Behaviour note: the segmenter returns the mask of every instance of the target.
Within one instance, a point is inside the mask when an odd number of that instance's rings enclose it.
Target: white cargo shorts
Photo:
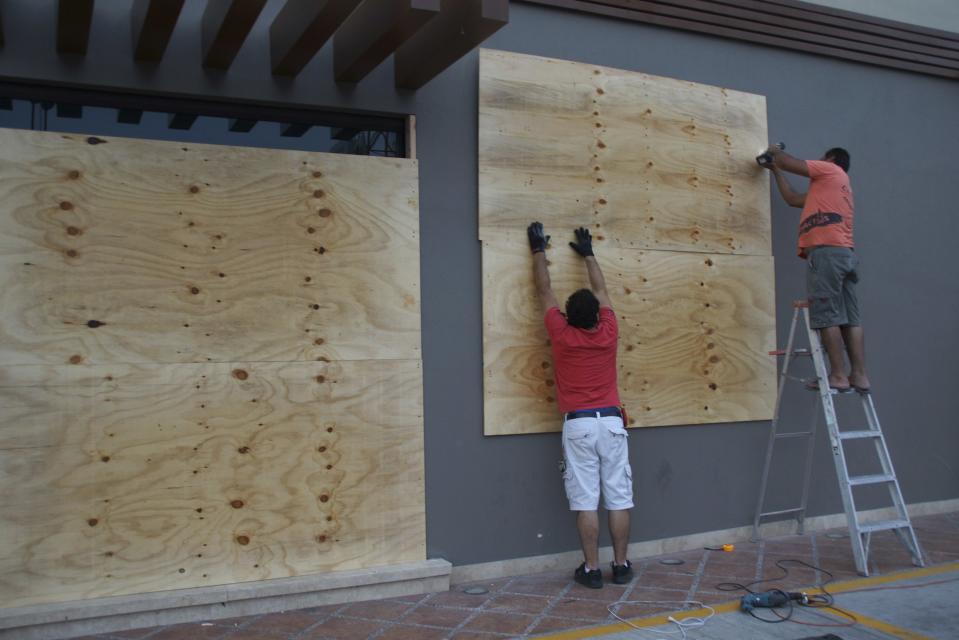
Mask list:
[[[565,467],[564,476],[565,488],[571,511],[592,511],[598,508],[601,488],[605,506],[606,510],[622,510],[633,508],[632,473],[628,458],[627,434],[621,417],[616,416],[574,418],[564,421],[562,440]]]

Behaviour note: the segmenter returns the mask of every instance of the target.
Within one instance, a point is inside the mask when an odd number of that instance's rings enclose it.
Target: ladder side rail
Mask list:
[[[812,328],[808,308],[804,308],[803,313],[805,324],[808,334],[819,388],[818,393],[822,403],[826,425],[840,488],[840,495],[846,516],[854,558],[858,571],[868,577],[868,540],[864,543],[859,527],[854,498],[849,480],[849,474],[841,441],[838,434],[838,424],[830,390],[823,354],[823,350],[818,331]]]
[[[886,483],[891,500],[896,509],[899,519],[908,523],[907,532],[900,529],[894,529],[897,536],[913,557],[913,563],[917,566],[925,566],[924,557],[912,524],[901,490],[898,478],[895,473],[891,458],[871,395],[862,394],[862,403],[869,428],[878,432],[879,436],[874,443],[884,473],[893,477],[894,481]]]
[[[792,349],[794,342],[799,309],[795,308],[790,328],[786,351],[782,365],[774,408],[774,413],[767,448],[766,457],[761,478],[759,495],[754,516],[752,541],[759,540],[759,527],[768,484],[769,475],[779,423],[782,397],[788,375],[789,366],[792,359]]]
[[[807,508],[813,461],[813,455],[815,439],[819,421],[818,417],[821,402],[818,395],[812,416],[812,424],[809,430],[810,434],[808,438],[806,449],[806,456],[801,497],[800,508],[797,517],[799,527],[798,534],[805,534],[804,524],[806,509]]]

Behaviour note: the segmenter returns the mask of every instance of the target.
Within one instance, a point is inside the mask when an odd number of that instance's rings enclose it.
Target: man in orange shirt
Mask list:
[[[855,390],[865,394],[871,389],[865,370],[864,341],[855,286],[859,279],[857,268],[859,261],[854,251],[853,232],[854,201],[848,175],[850,157],[846,149],[830,148],[820,160],[800,160],[786,153],[778,146],[771,146],[767,151],[772,161],[761,165],[772,171],[781,194],[788,205],[801,208],[798,248],[799,256],[807,260],[807,295],[809,300],[811,327],[818,329],[830,363],[829,386],[840,392]],[[795,192],[783,174],[784,171],[811,178],[808,193]],[[850,361],[850,373],[846,376],[843,355],[844,345]]]

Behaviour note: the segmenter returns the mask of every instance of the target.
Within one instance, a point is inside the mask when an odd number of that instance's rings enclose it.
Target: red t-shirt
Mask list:
[[[854,247],[853,236],[853,223],[854,205],[853,196],[848,176],[842,168],[829,161],[806,160],[806,164],[811,181],[800,218],[798,247],[800,256],[805,257],[807,248],[823,245],[845,247]]]
[[[616,406],[620,405],[617,384],[617,368],[616,364],[618,327],[614,311],[608,307],[600,308],[598,326],[590,331],[571,326],[557,307],[553,306],[546,311],[545,323],[551,341],[559,410],[564,413],[579,410]]]

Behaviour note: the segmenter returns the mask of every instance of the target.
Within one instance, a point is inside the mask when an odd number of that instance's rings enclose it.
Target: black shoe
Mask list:
[[[616,584],[628,584],[633,578],[633,571],[631,562],[626,559],[626,564],[621,566],[614,565],[616,563],[611,563],[612,568],[613,582]]]
[[[574,572],[574,580],[578,583],[593,589],[599,589],[603,587],[602,572],[598,569],[591,570],[587,572],[585,569],[586,566],[584,561]]]

